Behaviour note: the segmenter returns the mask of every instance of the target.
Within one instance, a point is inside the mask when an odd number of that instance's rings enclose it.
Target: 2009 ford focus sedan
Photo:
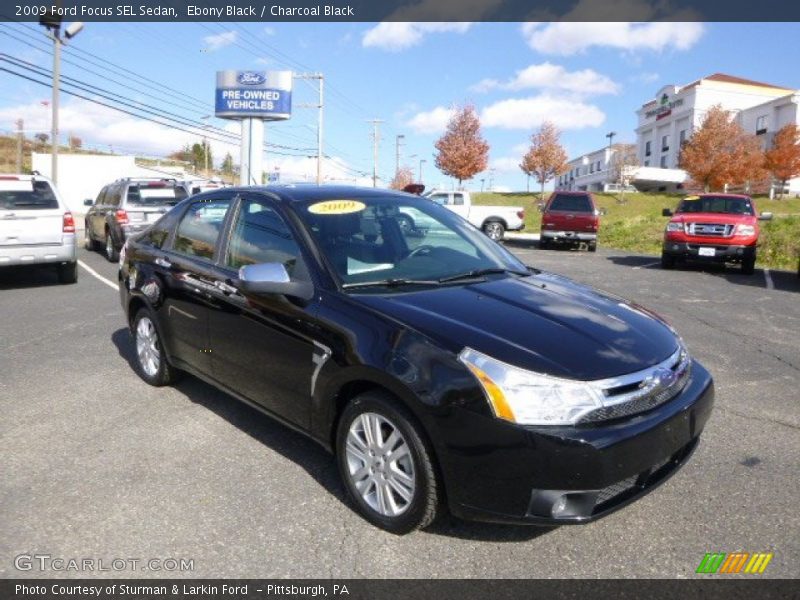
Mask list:
[[[528,267],[457,215],[423,198],[388,191],[345,187],[288,186],[221,189],[187,198],[146,231],[129,239],[120,257],[119,289],[134,340],[138,373],[150,385],[166,385],[186,371],[313,438],[335,454],[346,491],[359,512],[372,523],[398,534],[427,526],[444,510],[469,519],[546,524],[580,523],[599,518],[644,495],[677,471],[692,454],[713,406],[713,382],[708,372],[690,356],[677,333],[646,308],[557,276]]]

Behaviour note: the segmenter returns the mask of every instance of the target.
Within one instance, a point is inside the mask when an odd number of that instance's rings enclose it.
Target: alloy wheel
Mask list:
[[[157,374],[160,366],[160,353],[158,341],[158,336],[153,323],[149,317],[145,316],[139,320],[136,329],[136,345],[138,360],[141,367],[147,376],[153,377]]]

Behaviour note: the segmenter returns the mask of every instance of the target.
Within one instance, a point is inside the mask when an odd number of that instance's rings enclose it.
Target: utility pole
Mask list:
[[[16,173],[22,173],[23,163],[23,153],[24,135],[23,131],[24,123],[22,118],[16,120],[17,132],[17,154]]]
[[[317,72],[312,73],[297,73],[292,76],[296,79],[313,80],[318,80],[318,104],[301,104],[297,107],[308,108],[318,108],[317,138],[317,167],[316,182],[319,186],[323,180],[322,168],[323,154],[323,118],[324,96],[324,74]]]
[[[58,130],[60,75],[60,65],[61,45],[65,42],[61,39],[60,32],[62,17],[59,13],[61,2],[56,0],[50,10],[40,17],[39,23],[47,28],[54,44],[52,78],[52,99],[51,138],[52,147],[51,152],[51,179],[57,186],[58,174]],[[65,29],[64,35],[67,40],[71,39],[83,29],[83,22],[74,22]]]
[[[423,164],[427,162],[426,159],[420,159],[419,162],[419,183],[423,183],[422,174],[422,168]]]
[[[373,124],[373,130],[372,134],[373,144],[373,187],[377,187],[378,172],[378,146],[380,139],[379,125],[385,121],[378,119],[374,119],[366,121]]]
[[[489,182],[488,191],[491,191],[490,192],[494,190],[494,178],[495,168],[490,168],[489,171],[490,176],[489,178]]]
[[[400,164],[400,154],[401,140],[405,139],[405,135],[401,134],[396,135],[396,166],[395,175],[399,174]]]

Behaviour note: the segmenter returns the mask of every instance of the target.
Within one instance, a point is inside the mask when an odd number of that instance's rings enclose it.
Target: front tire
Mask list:
[[[440,493],[431,449],[424,439],[422,431],[411,414],[388,394],[377,392],[368,392],[355,397],[345,408],[338,425],[336,440],[337,461],[345,489],[360,514],[374,525],[396,534],[403,534],[426,527],[434,521],[440,511]]]
[[[157,387],[169,385],[177,379],[177,372],[168,362],[151,312],[146,308],[141,308],[135,316],[133,324],[133,334],[135,346],[135,360],[137,372],[142,379],[149,384]]]
[[[661,258],[661,267],[668,270],[674,268],[675,264],[675,257],[666,253],[662,253]]]
[[[754,255],[751,257],[747,257],[742,260],[742,273],[746,275],[750,275],[754,274],[756,260],[756,256]]]
[[[502,240],[504,236],[505,230],[503,223],[496,221],[489,221],[484,224],[482,229],[487,236],[494,241],[498,241]]]
[[[98,244],[91,236],[90,229],[88,223],[85,225],[84,236],[84,246],[86,250],[90,251],[94,251],[98,249]]]

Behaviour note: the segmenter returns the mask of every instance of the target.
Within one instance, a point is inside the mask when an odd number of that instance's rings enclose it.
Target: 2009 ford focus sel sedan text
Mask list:
[[[605,515],[646,494],[678,470],[691,456],[712,409],[714,393],[711,375],[689,355],[679,336],[660,317],[633,303],[527,266],[458,216],[428,200],[401,193],[352,187],[279,186],[222,189],[187,198],[144,232],[129,238],[120,255],[120,295],[135,342],[137,370],[152,385],[166,385],[186,371],[306,434],[335,453],[345,489],[358,511],[372,523],[399,534],[427,526],[444,510],[468,519],[556,525],[587,522]],[[416,226],[403,227],[410,215]]]

